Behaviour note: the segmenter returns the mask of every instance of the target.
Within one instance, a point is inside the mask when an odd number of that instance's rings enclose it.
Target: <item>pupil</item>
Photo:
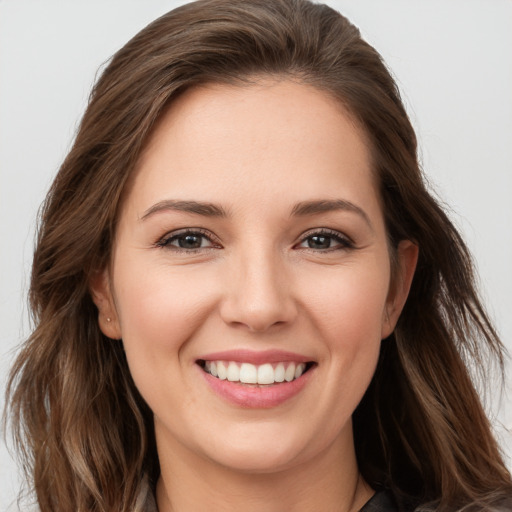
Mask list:
[[[179,238],[178,242],[179,242],[179,247],[189,249],[193,249],[201,247],[201,239],[199,236],[195,235],[186,235],[184,236]]]
[[[308,244],[310,248],[319,249],[326,249],[330,247],[330,237],[328,236],[324,236],[316,235],[309,238]]]

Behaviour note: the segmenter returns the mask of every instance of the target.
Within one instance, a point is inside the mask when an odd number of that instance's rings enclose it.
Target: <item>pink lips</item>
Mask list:
[[[241,363],[245,362],[257,365],[267,363],[290,362],[307,363],[313,359],[295,353],[284,351],[273,350],[257,352],[246,350],[231,350],[229,351],[225,351],[212,353],[199,357],[198,359],[210,361],[220,360],[240,362]]]
[[[222,398],[235,405],[245,408],[272,408],[280,405],[297,395],[306,385],[310,379],[313,372],[309,371],[292,381],[263,386],[251,386],[226,380],[221,380],[200,369],[203,376],[212,391]],[[208,361],[232,361],[241,363],[245,362],[257,365],[268,363],[289,362],[304,363],[309,362],[313,359],[293,353],[274,350],[270,351],[256,352],[244,350],[233,350],[206,354],[198,359]]]

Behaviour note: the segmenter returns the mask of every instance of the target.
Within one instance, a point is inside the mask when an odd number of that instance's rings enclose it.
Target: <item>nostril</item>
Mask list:
[[[297,316],[297,306],[294,299],[289,293],[286,286],[280,286],[277,277],[265,275],[252,269],[249,278],[245,272],[243,282],[235,282],[227,289],[220,308],[221,317],[226,324],[238,328],[242,327],[254,333],[264,332],[270,329],[281,328],[292,323]]]

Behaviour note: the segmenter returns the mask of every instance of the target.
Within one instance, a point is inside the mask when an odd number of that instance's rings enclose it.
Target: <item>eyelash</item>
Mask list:
[[[335,241],[338,245],[334,247],[330,247],[322,250],[316,249],[309,247],[304,247],[304,249],[317,253],[327,253],[335,251],[355,249],[355,245],[353,241],[345,235],[337,231],[326,228],[321,228],[308,232],[304,235],[302,237],[298,245],[305,243],[309,239],[316,236],[319,237],[325,237]]]
[[[188,253],[188,254],[211,249],[221,248],[221,245],[215,241],[215,237],[208,231],[200,228],[194,228],[192,229],[185,229],[167,234],[156,242],[155,246],[161,248],[166,248],[178,252]],[[207,247],[191,248],[184,248],[171,245],[172,242],[186,236],[192,236],[201,237],[208,240],[211,245]]]
[[[216,239],[209,231],[198,228],[192,229],[184,229],[180,231],[171,233],[166,235],[156,242],[155,246],[161,248],[167,248],[174,251],[191,254],[201,251],[222,248],[220,244]],[[335,241],[338,245],[333,247],[329,247],[325,249],[317,249],[310,247],[301,248],[316,253],[325,253],[342,250],[348,250],[356,248],[353,241],[346,236],[337,231],[326,228],[311,231],[303,235],[299,243],[293,247],[298,248],[309,239],[315,237],[324,237]],[[190,248],[184,248],[171,245],[172,242],[187,236],[201,237],[208,240],[211,245],[206,247]]]

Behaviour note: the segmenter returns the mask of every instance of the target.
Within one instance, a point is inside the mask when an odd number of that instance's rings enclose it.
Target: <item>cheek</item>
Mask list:
[[[315,417],[313,410],[321,415],[325,436],[320,443],[338,436],[346,427],[353,413],[368,387],[373,376],[380,353],[382,320],[387,296],[389,275],[385,266],[376,259],[377,264],[357,264],[334,267],[327,274],[324,268],[314,274],[302,272],[301,289],[305,292],[302,296],[305,315],[309,320],[309,324],[302,324],[309,332],[309,337],[316,340],[319,357],[319,370],[323,378],[317,382],[315,405],[310,406],[310,414]]]
[[[332,341],[336,340],[335,345],[363,344],[376,339],[380,342],[380,336],[382,324],[386,309],[386,301],[388,293],[389,275],[387,267],[383,267],[382,262],[376,262],[372,265],[362,265],[341,267],[334,270],[332,275],[319,275],[303,284],[303,288],[309,290],[308,303],[318,329],[322,332]]]
[[[330,382],[333,390],[343,390],[342,395],[334,391],[331,396],[335,400],[342,400],[341,404],[333,404],[343,417],[350,416],[363,395],[373,376],[380,352],[382,324],[385,313],[389,279],[388,269],[376,260],[376,264],[348,267],[339,267],[329,278],[317,279],[315,288],[311,283],[306,283],[308,290],[316,290],[310,295],[309,309],[314,329],[319,335],[324,346],[327,350],[325,355],[330,371]]]
[[[117,264],[114,285],[116,292],[116,306],[120,321],[122,338],[130,368],[135,381],[147,379],[146,373],[164,365],[180,359],[189,339],[208,315],[215,300],[200,273],[187,272],[182,269],[174,269],[164,264],[154,265],[150,268],[127,261],[120,260]],[[151,380],[155,379],[156,374],[152,374]]]

